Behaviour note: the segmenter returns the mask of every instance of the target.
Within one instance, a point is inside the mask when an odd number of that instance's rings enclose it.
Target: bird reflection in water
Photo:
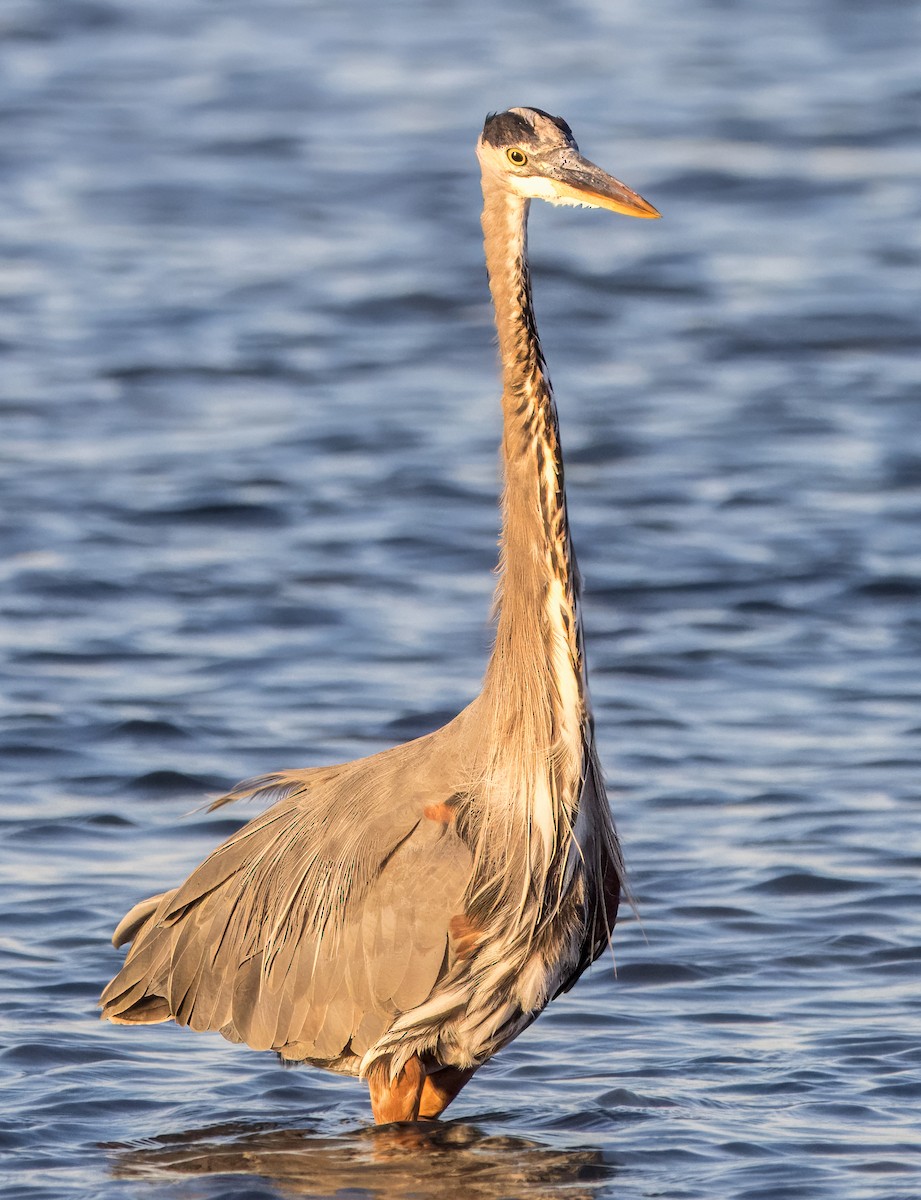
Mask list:
[[[611,1181],[614,1172],[598,1150],[555,1148],[515,1136],[489,1135],[473,1125],[460,1122],[425,1122],[369,1128],[332,1137],[311,1129],[281,1129],[264,1125],[233,1123],[158,1137],[139,1145],[110,1145],[104,1148],[114,1152],[113,1173],[117,1178],[162,1182],[172,1176],[221,1176],[221,1198],[252,1197],[254,1180],[261,1180],[291,1195],[326,1196],[355,1193],[384,1200],[402,1200],[410,1194],[417,1200],[441,1200],[463,1194],[466,1200],[494,1200],[499,1196],[526,1196],[532,1200],[597,1200],[600,1189]],[[242,1176],[237,1188],[226,1180],[229,1175]]]

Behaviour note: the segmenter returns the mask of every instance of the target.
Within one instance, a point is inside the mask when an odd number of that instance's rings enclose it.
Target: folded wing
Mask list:
[[[362,770],[364,763],[267,777],[230,795],[276,800],[275,804],[217,848],[180,887],[136,905],[116,929],[116,945],[134,939],[125,964],[102,995],[103,1016],[118,1023],[151,1023],[170,1019],[197,1030],[213,1030],[258,1049],[275,1049],[288,1058],[350,1069],[399,1016],[425,1001],[447,969],[449,922],[459,912],[472,867],[469,852],[450,823],[427,819],[425,812],[446,799],[419,781],[402,779],[396,758],[392,773]]]

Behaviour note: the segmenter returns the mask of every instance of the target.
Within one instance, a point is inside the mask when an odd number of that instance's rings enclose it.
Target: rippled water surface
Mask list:
[[[0,641],[2,1129],[9,1199],[311,1196],[907,1200],[921,1192],[919,963],[921,544],[921,199],[921,10],[909,1],[500,1],[6,0],[0,13]],[[586,151],[663,209],[658,224],[570,210],[534,211],[531,236],[539,317],[560,403],[574,532],[586,581],[586,623],[598,735],[642,917],[617,929],[617,979],[608,958],[476,1077],[440,1129],[372,1130],[362,1086],[168,1026],[126,1030],[96,1021],[95,999],[120,959],[106,939],[129,904],[180,879],[238,820],[190,813],[208,795],[264,769],[350,759],[435,727],[476,693],[485,659],[496,530],[498,387],[480,244],[474,141],[486,111],[525,102],[565,115]]]

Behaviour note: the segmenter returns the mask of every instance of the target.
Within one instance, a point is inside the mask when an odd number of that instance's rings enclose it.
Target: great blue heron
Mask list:
[[[133,943],[122,968],[102,994],[103,1017],[123,1025],[173,1021],[302,1062],[367,1079],[376,1122],[437,1118],[481,1065],[525,1029],[554,997],[569,989],[608,944],[624,883],[623,863],[594,745],[579,609],[579,577],[570,540],[557,417],[534,320],[526,248],[526,225],[530,199],[603,208],[645,218],[659,215],[645,200],[581,156],[568,124],[536,108],[516,108],[487,118],[477,149],[482,175],[485,251],[502,360],[504,496],[495,644],[480,695],[447,726],[408,743],[343,765],[283,771],[241,784],[211,807],[246,798],[274,803],[220,846],[179,887],[140,902],[118,924],[113,943]]]

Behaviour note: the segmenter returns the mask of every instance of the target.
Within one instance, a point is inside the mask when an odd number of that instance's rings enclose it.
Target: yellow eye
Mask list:
[[[526,164],[528,160],[527,156],[520,148],[512,148],[507,150],[507,157],[510,163],[516,166],[522,166]]]

